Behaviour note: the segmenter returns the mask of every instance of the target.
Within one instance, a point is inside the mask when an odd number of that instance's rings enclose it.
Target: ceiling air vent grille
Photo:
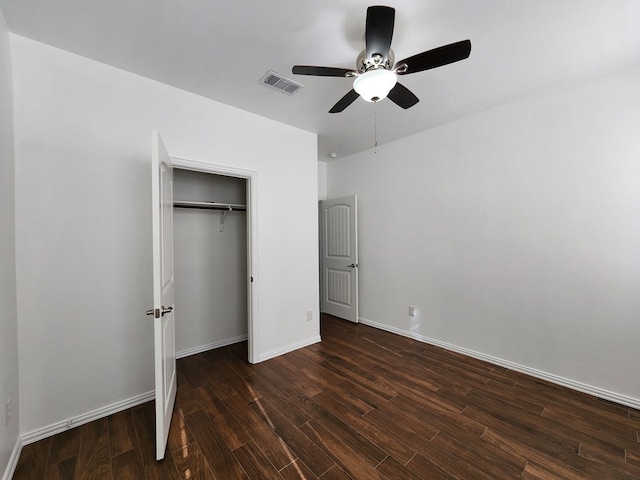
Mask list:
[[[295,94],[298,90],[304,87],[303,85],[283,76],[272,71],[270,71],[261,78],[259,82],[263,85],[277,90],[281,92],[286,94],[291,95]]]

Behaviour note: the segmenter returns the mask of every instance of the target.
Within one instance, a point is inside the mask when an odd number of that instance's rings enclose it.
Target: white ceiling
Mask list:
[[[364,22],[369,1],[359,0],[48,0],[0,0],[0,6],[11,32],[318,134],[320,160],[327,160],[330,152],[336,152],[339,158],[374,146],[374,116],[379,145],[504,104],[545,88],[561,86],[640,63],[640,0],[395,0],[386,3],[396,8],[396,22],[392,47],[398,59],[467,38],[473,43],[470,59],[439,68],[402,77],[400,81],[422,100],[406,112],[388,100],[373,105],[359,99],[342,113],[328,114],[328,110],[352,87],[349,79],[291,75],[293,64],[321,65],[352,68],[359,52],[364,48]],[[259,79],[269,70],[288,76],[306,86],[292,97],[259,85]]]

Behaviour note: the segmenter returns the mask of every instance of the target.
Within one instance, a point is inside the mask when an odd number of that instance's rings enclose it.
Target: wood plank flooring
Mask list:
[[[322,316],[323,342],[256,365],[247,364],[246,344],[238,344],[178,360],[178,392],[166,457],[161,463],[154,460],[154,408],[151,402],[24,447],[13,479],[189,480],[194,479],[362,480],[503,479],[640,479],[640,412],[432,346],[361,325]]]

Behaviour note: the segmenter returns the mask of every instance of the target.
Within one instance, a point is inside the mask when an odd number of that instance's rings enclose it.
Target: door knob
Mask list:
[[[351,268],[356,268],[358,265],[354,263],[351,264],[346,267]]]
[[[150,309],[146,311],[146,315],[153,316],[156,318],[160,318],[160,316],[164,316],[167,313],[171,312],[174,308],[172,306],[168,307],[163,307],[160,309]]]

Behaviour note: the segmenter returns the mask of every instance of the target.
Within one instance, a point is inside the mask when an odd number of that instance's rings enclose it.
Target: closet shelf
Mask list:
[[[238,204],[222,203],[214,202],[192,201],[187,201],[177,200],[173,203],[174,207],[183,208],[210,209],[214,210],[235,211],[246,211],[246,205]]]

